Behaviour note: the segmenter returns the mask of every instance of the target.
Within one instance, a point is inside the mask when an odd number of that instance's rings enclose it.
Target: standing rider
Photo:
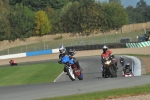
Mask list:
[[[112,57],[112,60],[115,61],[115,65],[117,66],[115,66],[117,70],[118,69],[117,65],[117,61],[115,59],[114,55],[113,55],[111,50],[108,50],[108,48],[105,44],[103,47],[103,53],[101,55],[101,62],[103,66],[102,69],[103,72],[104,70],[104,58],[107,57]]]
[[[61,61],[62,57],[67,56],[65,55],[69,56],[70,60],[71,58],[77,66],[77,68],[81,68],[78,61],[74,58],[72,56],[76,53],[71,50],[68,52],[67,51],[65,47],[64,46],[60,46],[59,50],[60,54],[59,55],[59,59],[58,63],[62,64],[61,63]],[[64,72],[66,72],[66,67],[64,65]]]

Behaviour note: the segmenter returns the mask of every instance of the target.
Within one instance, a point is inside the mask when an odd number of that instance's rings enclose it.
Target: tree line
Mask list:
[[[147,10],[149,9],[150,10],[149,6],[142,0],[138,3],[136,8],[130,7],[124,8],[120,0],[109,0],[109,2],[103,2],[92,0],[0,0],[0,41],[4,40],[8,40],[13,41],[17,39],[19,39],[23,40],[26,38],[33,36],[40,36],[48,34],[67,33],[80,33],[85,34],[87,35],[91,33],[95,30],[105,32],[113,29],[117,29],[128,23],[135,23],[149,21],[149,15]],[[142,9],[142,11],[139,14],[139,9]],[[136,16],[134,15],[135,11],[137,11]],[[144,14],[143,13],[147,15],[147,19]],[[141,19],[144,17],[144,20]]]

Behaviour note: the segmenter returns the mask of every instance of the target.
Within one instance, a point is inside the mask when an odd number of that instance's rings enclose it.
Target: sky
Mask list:
[[[125,7],[130,6],[128,5],[135,7],[136,7],[137,2],[141,1],[139,0],[121,0],[122,5]],[[150,0],[144,0],[148,6],[149,4],[150,6]],[[105,1],[108,2],[110,0],[96,0],[99,1],[103,1],[101,2]]]

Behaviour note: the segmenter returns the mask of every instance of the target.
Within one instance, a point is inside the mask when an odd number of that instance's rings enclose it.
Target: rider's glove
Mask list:
[[[72,56],[70,55],[68,55],[71,60],[72,58]]]

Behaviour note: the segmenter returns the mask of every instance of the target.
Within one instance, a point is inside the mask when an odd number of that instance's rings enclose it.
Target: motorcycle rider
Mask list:
[[[115,60],[115,56],[113,55],[111,50],[108,50],[108,48],[105,44],[103,47],[103,53],[101,54],[101,58],[102,70],[103,73],[104,69],[104,59],[106,56],[111,57],[112,57],[112,60],[115,61],[115,65],[116,71],[118,69],[117,65],[117,61]]]
[[[130,66],[130,64],[131,63],[127,62],[125,64],[125,68],[124,66],[123,71],[125,74],[128,70],[128,72],[132,72],[132,70]]]
[[[62,57],[67,56],[65,55],[69,56],[69,58],[73,60],[75,64],[76,66],[77,64],[77,68],[81,68],[79,64],[78,60],[76,60],[76,59],[72,57],[76,52],[71,49],[70,49],[68,53],[66,49],[64,46],[60,46],[59,49],[60,54],[59,55],[59,59],[58,63],[61,64],[61,61]],[[64,65],[64,72],[66,72],[66,67]]]
[[[14,60],[10,60],[9,63],[11,64],[16,62]]]
[[[125,62],[125,61],[123,57],[121,55],[120,58],[120,62],[123,67]]]

